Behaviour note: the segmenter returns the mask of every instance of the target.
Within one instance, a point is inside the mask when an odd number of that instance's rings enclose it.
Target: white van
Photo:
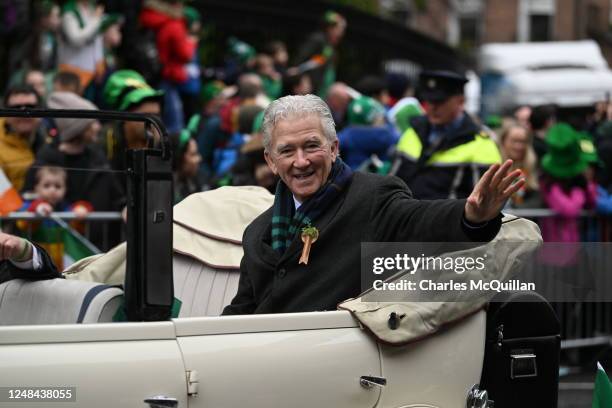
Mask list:
[[[482,116],[504,113],[519,106],[526,105],[534,106],[545,104],[553,104],[563,107],[572,107],[591,106],[596,102],[606,100],[612,90],[612,73],[597,43],[591,40],[570,42],[515,43],[501,44],[496,43],[483,45],[480,51],[479,61],[482,86]]]

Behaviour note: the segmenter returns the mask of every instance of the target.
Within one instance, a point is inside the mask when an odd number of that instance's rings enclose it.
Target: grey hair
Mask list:
[[[309,94],[310,95],[291,95],[280,98],[272,102],[265,111],[262,127],[264,149],[269,152],[271,145],[272,133],[277,123],[282,120],[297,118],[301,118],[311,115],[317,116],[320,120],[323,134],[328,142],[333,143],[337,138],[334,119],[328,106],[322,99],[317,96]]]

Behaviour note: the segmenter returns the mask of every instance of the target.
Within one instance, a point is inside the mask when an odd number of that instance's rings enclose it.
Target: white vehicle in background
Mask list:
[[[570,42],[516,43],[498,43],[486,44],[481,47],[478,61],[482,87],[482,117],[492,114],[502,114],[522,105],[534,106],[548,104],[554,104],[560,107],[586,107],[608,99],[612,90],[612,73],[596,42],[592,40]]]
[[[499,303],[455,315],[454,321],[440,322],[439,314],[413,313],[429,333],[398,347],[379,341],[348,311],[236,316],[217,316],[236,293],[242,249],[240,239],[247,224],[272,203],[272,195],[257,187],[221,189],[194,195],[172,208],[170,157],[166,155],[169,146],[130,152],[128,227],[128,244],[76,266],[82,276],[34,282],[14,280],[0,284],[0,407],[132,408],[137,407],[220,408],[224,407],[479,408],[492,407],[487,390],[498,408],[556,407],[558,386],[559,324],[549,304],[531,292],[508,295]],[[95,111],[0,111],[0,117],[9,115],[138,120],[157,128],[164,142],[168,135],[156,117]],[[384,331],[395,330],[405,315],[385,312],[380,321]],[[438,302],[437,309],[456,310],[460,306]]]

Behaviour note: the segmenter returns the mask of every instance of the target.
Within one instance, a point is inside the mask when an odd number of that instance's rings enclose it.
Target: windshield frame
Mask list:
[[[171,155],[169,136],[167,130],[162,121],[157,115],[141,113],[133,113],[116,111],[100,110],[82,110],[60,109],[16,109],[0,108],[0,118],[7,117],[48,118],[64,118],[87,119],[95,119],[121,121],[132,121],[141,122],[156,129],[161,136],[161,141],[160,146],[162,153],[162,158],[165,160],[169,159]],[[152,140],[150,132],[145,132],[148,143]]]

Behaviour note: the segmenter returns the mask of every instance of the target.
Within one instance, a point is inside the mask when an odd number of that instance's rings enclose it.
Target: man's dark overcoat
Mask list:
[[[490,241],[497,233],[501,225],[500,217],[480,228],[470,228],[464,223],[463,214],[466,200],[450,200],[420,201],[413,198],[406,184],[396,177],[387,177],[371,174],[355,173],[350,184],[324,214],[314,221],[313,225],[319,230],[319,239],[312,245],[308,265],[298,264],[303,245],[299,233],[282,257],[271,246],[271,227],[272,207],[255,219],[246,229],[243,237],[244,255],[241,264],[241,274],[237,294],[230,305],[225,308],[224,314],[272,313],[335,310],[338,303],[346,299],[358,296],[361,291],[360,252],[362,242],[397,242],[401,241],[440,242],[452,241],[463,242],[475,241],[482,242]]]

